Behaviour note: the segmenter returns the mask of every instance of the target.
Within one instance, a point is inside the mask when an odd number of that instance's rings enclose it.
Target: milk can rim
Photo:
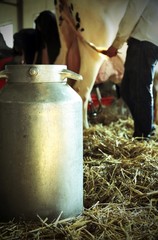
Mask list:
[[[10,65],[6,65],[5,68],[6,75],[8,76],[8,82],[25,82],[29,83],[46,82],[66,82],[67,80],[62,78],[60,74],[62,71],[63,70],[67,69],[67,67],[66,65],[62,65],[40,64],[15,64]]]

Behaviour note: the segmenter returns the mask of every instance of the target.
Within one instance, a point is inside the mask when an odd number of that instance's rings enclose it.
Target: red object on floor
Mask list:
[[[106,97],[102,97],[101,100],[102,105],[107,106],[108,106],[112,104],[114,100],[114,96],[108,96]],[[94,105],[94,106],[98,106],[99,104],[99,102],[96,94],[91,94],[91,98]]]

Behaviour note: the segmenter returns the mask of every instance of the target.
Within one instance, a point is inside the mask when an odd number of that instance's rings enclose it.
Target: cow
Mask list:
[[[34,60],[35,52],[36,54],[37,36],[37,32],[35,29],[31,28],[24,28],[17,32],[13,35],[13,45],[14,55],[19,56],[20,62],[18,63],[25,64],[32,64]]]
[[[44,64],[54,64],[55,60],[59,53],[60,49],[60,39],[57,24],[56,17],[54,13],[48,10],[44,10],[38,15],[34,21],[38,39],[37,39],[36,43],[37,47],[38,45],[36,55],[35,53],[34,63],[39,64],[43,63]]]
[[[53,64],[60,51],[60,41],[59,34],[57,26],[56,17],[54,13],[48,10],[47,10],[40,12],[40,13],[36,18],[34,21],[35,25],[35,28],[24,28],[14,34],[13,39],[14,39],[13,46],[14,54],[16,54],[16,56],[21,56],[21,58],[19,63],[24,64]]]
[[[61,50],[56,60],[55,64],[66,64],[69,69],[82,75],[83,77],[83,81],[76,81],[75,83],[69,80],[70,84],[73,88],[81,97],[83,101],[83,127],[88,128],[89,126],[87,114],[87,110],[89,97],[97,76],[100,67],[107,57],[100,52],[104,49],[107,49],[111,44],[116,34],[118,27],[120,21],[123,16],[127,6],[127,0],[115,0],[111,1],[105,0],[59,0],[54,0],[54,6],[57,19],[59,34],[60,34]]]
[[[112,79],[120,81],[122,79],[124,68],[123,64],[126,56],[126,44],[119,51],[118,56],[111,59],[102,54],[102,50],[106,50],[112,44],[117,32],[119,24],[125,12],[128,2],[125,0],[111,0],[113,1],[105,0],[54,0],[54,6],[60,38],[61,46],[60,52],[54,64],[66,64],[69,69],[82,75],[83,77],[83,81],[75,81],[75,84],[70,78],[68,82],[81,97],[83,101],[83,128],[89,128],[87,112],[89,98],[94,84],[101,78],[105,80],[112,76]],[[106,77],[105,75],[108,71],[103,71],[107,65],[109,72]],[[118,61],[120,65],[117,65]]]

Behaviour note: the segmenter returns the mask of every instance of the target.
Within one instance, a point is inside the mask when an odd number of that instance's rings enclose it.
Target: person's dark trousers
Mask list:
[[[153,127],[154,117],[154,113],[153,90],[153,83],[155,67],[156,63],[158,59],[158,46],[155,45],[147,41],[139,41],[131,37],[128,43],[127,56],[126,56],[124,76],[121,85],[121,95],[123,99],[129,108],[134,121],[134,132],[133,137],[147,137],[151,132]]]

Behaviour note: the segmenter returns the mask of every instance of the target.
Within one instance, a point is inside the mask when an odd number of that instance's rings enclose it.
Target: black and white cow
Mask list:
[[[113,1],[105,0],[55,0],[54,5],[56,12],[57,20],[59,29],[61,45],[61,50],[59,55],[56,61],[56,64],[66,64],[69,69],[78,73],[83,76],[83,81],[76,81],[73,85],[74,90],[78,92],[81,97],[83,101],[83,125],[86,129],[89,127],[87,115],[87,109],[89,97],[97,76],[100,67],[107,57],[97,52],[93,46],[93,44],[99,49],[107,49],[111,44],[116,34],[118,27],[118,25],[125,11],[127,4],[127,0],[111,0]]]
[[[124,68],[123,64],[125,59],[127,45],[125,44],[122,49],[119,50],[119,55],[111,59],[100,53],[100,50],[107,49],[112,44],[117,32],[119,24],[125,12],[128,2],[125,0],[83,0],[54,0],[54,6],[56,13],[61,44],[61,50],[59,55],[56,60],[55,64],[66,64],[69,69],[82,75],[83,77],[83,81],[76,81],[72,86],[75,91],[79,93],[83,101],[83,128],[88,128],[89,127],[87,114],[88,102],[90,95],[92,89],[96,80],[102,77],[102,81],[106,81],[112,74],[114,79],[120,81],[123,75]],[[156,114],[156,115],[158,119],[158,114]]]

